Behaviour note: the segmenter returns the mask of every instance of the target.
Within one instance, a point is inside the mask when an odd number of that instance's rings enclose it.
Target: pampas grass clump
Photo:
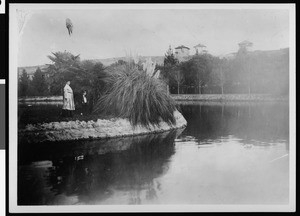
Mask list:
[[[169,124],[175,124],[175,119],[173,114],[176,109],[174,100],[168,94],[165,87],[161,81],[146,73],[141,66],[131,62],[114,67],[112,71],[106,72],[106,76],[104,80],[106,84],[106,90],[104,95],[99,99],[94,107],[94,112],[102,113],[116,117],[128,118],[133,126],[141,125],[147,127],[151,125],[158,125],[162,119]]]

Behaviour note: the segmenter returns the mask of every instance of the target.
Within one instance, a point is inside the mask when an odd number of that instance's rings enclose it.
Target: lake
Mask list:
[[[258,103],[238,102],[188,102],[177,104],[178,108],[186,119],[188,123],[187,128],[154,135],[148,135],[118,139],[62,142],[56,143],[40,143],[30,144],[20,141],[18,145],[18,205],[58,205],[81,204],[289,204],[289,107],[287,102],[262,102]],[[32,116],[42,119],[58,113],[62,104],[32,103],[19,105],[19,119],[26,121]]]

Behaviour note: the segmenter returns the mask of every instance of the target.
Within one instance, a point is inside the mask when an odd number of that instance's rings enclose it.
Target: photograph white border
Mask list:
[[[295,69],[295,4],[16,4],[10,3],[9,6],[9,96],[9,188],[9,207],[8,211],[12,213],[34,213],[38,212],[43,213],[48,213],[68,212],[72,213],[85,212],[291,212],[295,211],[295,191],[296,187],[295,182],[295,171],[296,142],[295,138],[296,134],[295,128],[296,124]],[[290,201],[288,205],[108,205],[52,206],[17,206],[17,151],[18,131],[17,120],[18,106],[17,93],[18,73],[17,75],[18,38],[16,9],[31,10],[38,10],[45,9],[49,10],[74,9],[84,9],[88,10],[101,9],[153,9],[157,10],[166,9],[256,9],[285,9],[289,10],[290,18],[290,40],[289,45],[290,51],[290,70],[289,121],[289,138],[290,143],[289,147],[290,169],[290,188],[289,199]]]

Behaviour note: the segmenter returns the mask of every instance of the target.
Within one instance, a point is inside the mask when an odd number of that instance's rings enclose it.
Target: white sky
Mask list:
[[[39,10],[31,15],[24,29],[20,41],[19,66],[33,66],[51,62],[47,57],[52,52],[65,50],[75,54],[80,54],[81,59],[99,59],[123,56],[130,51],[145,56],[163,56],[170,45],[174,48],[179,45],[184,45],[191,48],[191,54],[195,53],[193,47],[200,43],[206,45],[209,52],[214,55],[221,55],[237,51],[239,42],[246,40],[253,42],[253,50],[268,50],[284,48],[289,46],[289,11],[284,9],[214,9],[203,9],[189,10],[185,9],[143,10],[100,10]],[[65,22],[66,18],[70,18],[74,26],[73,35],[69,36]]]

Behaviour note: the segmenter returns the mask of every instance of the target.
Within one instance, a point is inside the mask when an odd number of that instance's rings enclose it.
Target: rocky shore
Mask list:
[[[96,121],[91,120],[89,121],[83,121],[75,120],[77,121],[59,122],[54,122],[38,124],[29,124],[23,129],[19,130],[19,140],[25,139],[29,143],[41,142],[48,141],[60,141],[75,140],[98,139],[121,137],[133,136],[138,135],[159,133],[171,130],[185,127],[187,124],[187,122],[179,111],[175,111],[174,114],[176,120],[176,124],[170,125],[165,122],[161,121],[159,125],[152,125],[148,128],[141,126],[133,127],[127,119],[116,118],[107,120],[103,119],[99,119]]]

